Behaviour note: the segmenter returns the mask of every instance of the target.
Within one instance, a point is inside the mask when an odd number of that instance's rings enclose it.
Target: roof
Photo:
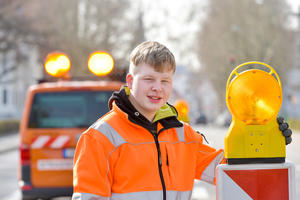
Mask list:
[[[29,89],[30,91],[39,92],[56,91],[77,90],[119,90],[122,85],[124,85],[124,83],[115,81],[58,81],[56,82],[46,82],[31,86]]]

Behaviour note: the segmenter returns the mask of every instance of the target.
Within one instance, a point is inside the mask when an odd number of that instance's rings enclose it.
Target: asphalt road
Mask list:
[[[0,149],[0,200],[21,200],[21,195],[18,186],[17,175],[18,177],[18,168],[19,154],[17,149],[18,137],[16,134],[7,138],[0,137],[0,145],[2,149]],[[300,158],[299,154],[300,146],[300,133],[293,133],[293,140],[292,144],[288,145],[287,150],[287,160],[293,162],[296,168],[296,189],[298,185],[298,188],[296,191],[296,199],[300,199]],[[217,148],[224,148],[224,137],[226,133],[227,129],[211,126],[194,126],[194,130],[195,129],[205,134],[210,146]],[[215,191],[215,186],[208,184],[204,182],[197,181],[196,180],[192,198],[194,200],[212,200],[216,199]],[[71,199],[69,198],[56,198],[56,200],[61,199]],[[3,149],[6,145],[7,150]]]

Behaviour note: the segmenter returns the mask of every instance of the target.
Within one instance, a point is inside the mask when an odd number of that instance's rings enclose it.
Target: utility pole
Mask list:
[[[296,52],[295,59],[295,67],[293,71],[292,69],[292,73],[295,75],[292,75],[293,77],[289,86],[290,92],[290,100],[289,98],[291,108],[290,113],[292,117],[299,118],[300,116],[299,111],[300,113],[300,79],[299,81],[300,75],[299,77],[300,73],[300,7],[299,5],[298,12],[293,15],[296,17],[297,17],[297,21],[296,38],[296,49],[295,54]]]
[[[300,70],[300,7],[299,5],[298,12],[293,15],[296,17],[297,17],[297,23],[296,38],[296,50],[295,54],[296,52],[295,59],[295,65],[297,70]]]
[[[286,85],[284,92],[285,90],[286,101],[284,101],[282,111],[286,117],[293,118],[299,118],[300,116],[300,76],[299,78],[300,72],[300,5],[297,12],[295,12],[291,13],[291,16],[295,17],[295,18],[297,22],[297,26],[295,30],[295,46],[292,48],[295,48],[293,62],[293,68],[289,70],[287,80],[287,87]]]

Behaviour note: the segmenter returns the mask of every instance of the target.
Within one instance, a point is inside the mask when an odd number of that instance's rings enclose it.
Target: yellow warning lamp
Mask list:
[[[110,73],[113,69],[114,65],[114,61],[111,55],[105,52],[102,52],[98,51],[91,54],[88,61],[88,67],[90,71],[94,74],[98,76],[104,76]]]
[[[227,106],[232,115],[232,122],[225,137],[225,157],[228,164],[261,163],[271,163],[284,162],[286,154],[285,147],[285,140],[280,130],[277,121],[277,115],[280,109],[282,102],[282,98],[281,83],[278,75],[272,67],[264,63],[254,61],[241,64],[232,71],[228,79],[226,89],[226,100]],[[246,70],[238,72],[240,68],[248,65],[263,66],[269,70],[254,69]]]
[[[65,77],[70,69],[70,61],[67,55],[61,52],[53,52],[49,54],[48,54],[44,65],[45,69],[48,74],[57,78],[61,78]]]
[[[188,103],[184,100],[177,100],[174,104],[175,107],[178,113],[178,120],[188,123],[189,123],[189,115],[188,117],[189,111],[189,107]]]

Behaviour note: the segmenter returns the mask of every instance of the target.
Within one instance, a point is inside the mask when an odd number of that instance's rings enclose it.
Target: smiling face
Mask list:
[[[136,109],[142,114],[150,121],[152,121],[154,117],[156,112],[167,102],[170,96],[172,89],[172,78],[174,73],[173,70],[168,70],[167,71],[168,67],[165,68],[166,70],[162,72],[155,71],[154,67],[146,63],[142,63],[137,66],[137,71],[133,74],[128,74],[126,78],[127,85],[130,90],[130,94],[129,99]]]

